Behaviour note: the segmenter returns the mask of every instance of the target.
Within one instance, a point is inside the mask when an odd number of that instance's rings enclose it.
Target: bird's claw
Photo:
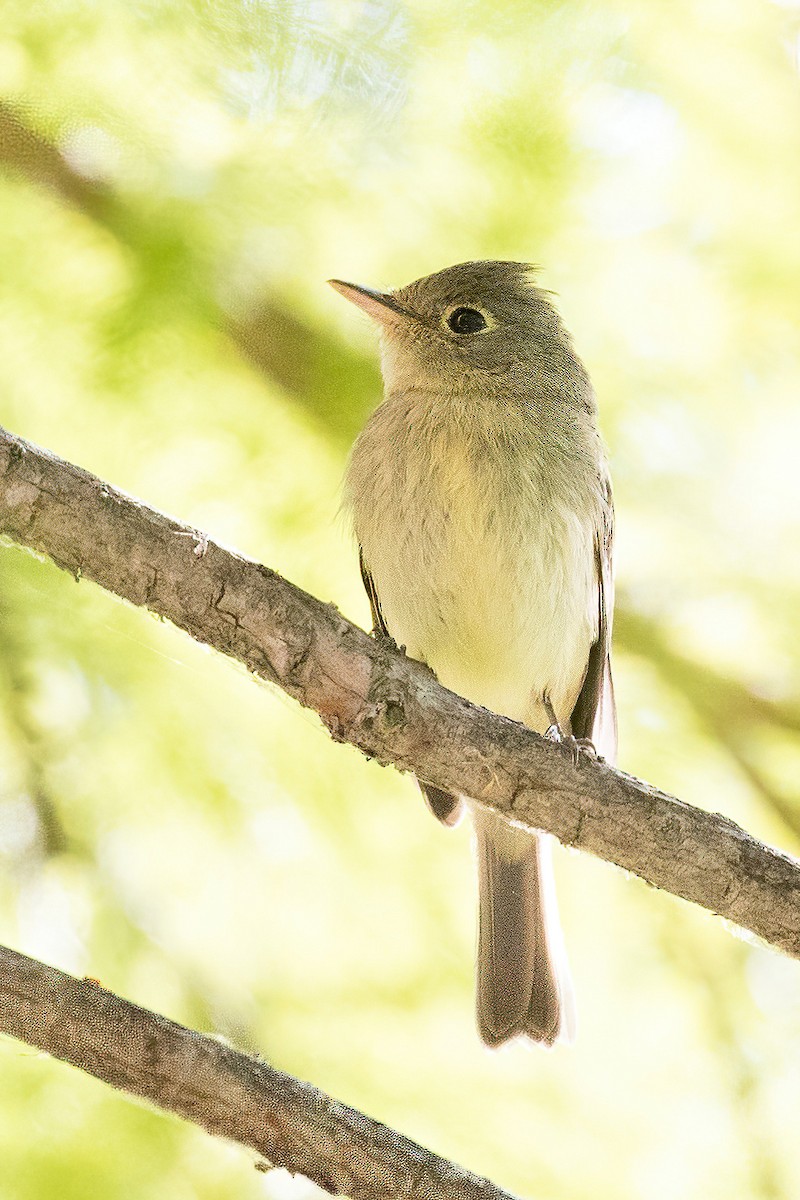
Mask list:
[[[379,626],[374,626],[372,630],[372,635],[375,640],[382,643],[392,650],[404,655],[406,654],[406,647],[398,644],[394,638],[386,630]]]
[[[578,739],[571,734],[565,734],[557,721],[547,729],[545,736],[559,746],[562,751],[569,759],[574,768],[578,769],[582,756],[597,762],[598,758],[596,750],[590,739],[582,738]]]

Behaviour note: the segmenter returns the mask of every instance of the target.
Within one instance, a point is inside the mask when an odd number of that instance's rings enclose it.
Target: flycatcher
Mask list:
[[[529,264],[487,261],[459,264],[387,293],[336,280],[331,285],[379,322],[385,397],[354,444],[345,484],[375,626],[432,668],[442,684],[466,698],[561,740],[588,739],[609,759],[615,754],[616,723],[609,657],[613,600],[611,567],[613,524],[611,487],[591,382],[548,295],[534,284]],[[462,796],[448,794],[422,781],[421,788],[439,821],[454,825],[465,804],[473,811],[480,883],[476,1013],[480,1035],[492,1047],[520,1034],[547,1045],[574,1035],[574,1002],[555,901],[549,836],[530,833]]]

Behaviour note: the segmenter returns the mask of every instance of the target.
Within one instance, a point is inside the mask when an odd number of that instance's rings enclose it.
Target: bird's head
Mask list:
[[[584,381],[585,373],[573,350],[571,340],[546,292],[534,284],[531,264],[506,261],[478,261],[454,265],[388,293],[338,280],[329,281],[336,290],[378,322],[382,335],[382,365],[387,391],[448,386],[465,392],[476,388],[524,389],[568,376],[574,386],[576,371]]]

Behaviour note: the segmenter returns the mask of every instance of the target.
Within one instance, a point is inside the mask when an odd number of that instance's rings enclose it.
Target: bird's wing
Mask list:
[[[382,633],[386,638],[390,636],[389,632],[382,614],[374,580],[365,562],[363,550],[359,545],[359,565],[363,583],[369,600],[373,625],[373,633]]]
[[[614,595],[612,568],[614,519],[613,500],[610,481],[606,475],[603,481],[604,502],[602,522],[595,541],[595,550],[598,590],[599,621],[597,638],[590,650],[586,674],[582,687],[571,716],[572,733],[575,737],[591,739],[598,752],[609,762],[615,763],[617,747],[617,724],[610,656]]]
[[[453,795],[430,784],[418,781],[427,803],[434,815],[445,825],[455,825],[461,816],[463,805],[460,797]],[[363,549],[359,546],[359,563],[363,582],[370,603],[373,625],[373,633],[379,633],[387,637],[391,636],[383,615],[374,579],[367,566],[364,558]]]

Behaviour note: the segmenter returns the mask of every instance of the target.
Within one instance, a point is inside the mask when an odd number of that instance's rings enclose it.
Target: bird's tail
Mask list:
[[[558,916],[548,835],[535,835],[515,827],[488,810],[473,806],[479,869],[479,933],[477,963],[477,1017],[479,1032],[486,1045],[495,1046],[520,1033],[549,1046],[559,1040],[572,1041],[575,1030],[575,1010],[572,985]]]

